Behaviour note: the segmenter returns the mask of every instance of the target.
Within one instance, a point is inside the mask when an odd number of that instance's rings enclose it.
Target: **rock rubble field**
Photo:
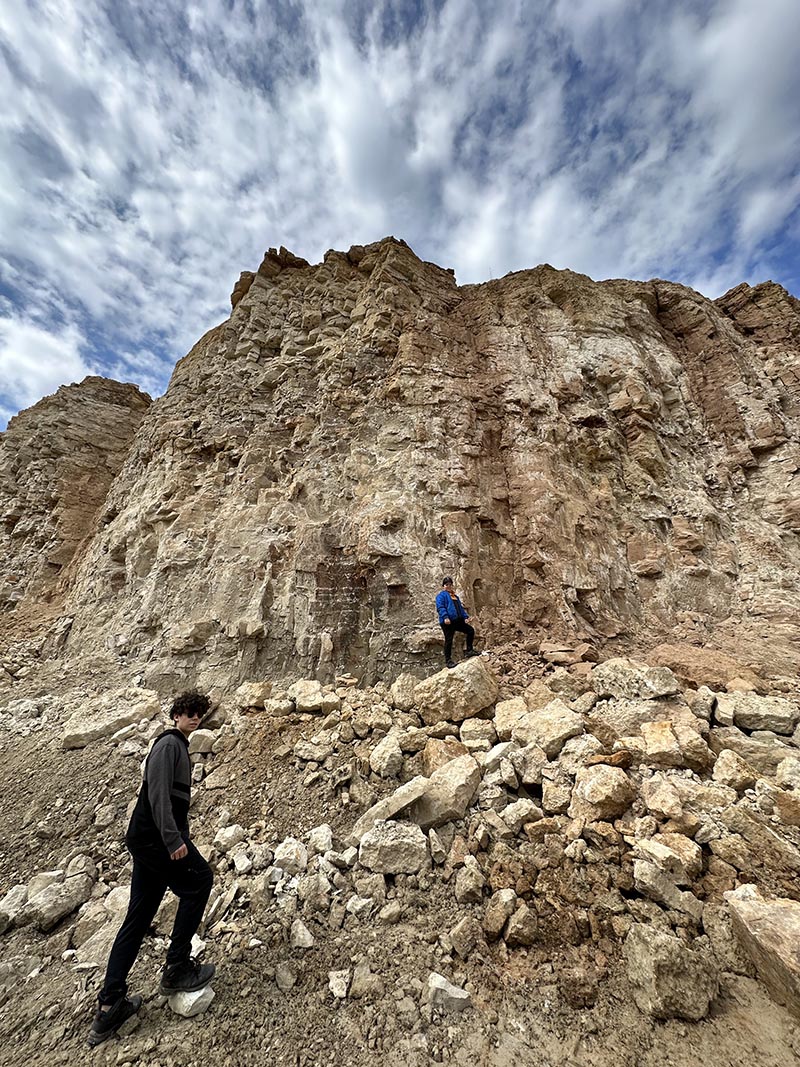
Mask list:
[[[215,870],[215,886],[194,950],[218,965],[212,989],[168,999],[157,995],[158,976],[176,902],[168,896],[132,975],[132,989],[145,995],[143,1010],[116,1039],[89,1054],[83,1043],[109,948],[126,908],[130,870],[121,838],[148,744],[165,726],[164,704],[142,685],[92,696],[77,689],[43,697],[18,697],[3,707],[2,897],[0,901],[0,1063],[37,1065],[85,1062],[181,1067],[203,1064],[354,1064],[687,1065],[707,1060],[715,1065],[785,1067],[800,1054],[800,709],[787,678],[765,681],[744,666],[723,690],[679,680],[700,669],[693,649],[674,649],[673,668],[621,657],[594,662],[578,652],[568,666],[530,658],[524,679],[508,667],[513,650],[492,652],[421,679],[407,673],[364,689],[352,675],[326,685],[304,678],[285,687],[254,679],[220,701],[191,739],[193,837]]]

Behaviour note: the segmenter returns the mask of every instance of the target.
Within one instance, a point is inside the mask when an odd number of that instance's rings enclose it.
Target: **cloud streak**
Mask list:
[[[255,268],[267,244],[284,244],[310,259],[394,232],[422,256],[455,268],[460,282],[473,282],[545,261],[599,276],[672,277],[714,295],[741,281],[773,277],[798,292],[798,201],[800,197],[800,80],[793,47],[800,34],[800,8],[794,1],[682,0],[658,8],[631,0],[498,0],[410,0],[406,3],[202,0],[192,5],[120,5],[91,0],[7,0],[0,29],[0,325],[0,408],[10,413],[87,369],[125,377],[159,393],[175,362],[204,330],[227,314],[227,296],[240,270]]]

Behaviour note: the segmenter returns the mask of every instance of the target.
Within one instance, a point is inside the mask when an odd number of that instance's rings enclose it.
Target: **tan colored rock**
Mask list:
[[[515,697],[510,699],[500,701],[495,705],[494,725],[499,739],[505,741],[510,740],[512,732],[516,725],[525,719],[530,709],[528,704],[524,697]],[[548,692],[548,704],[553,695]]]
[[[258,709],[263,709],[271,694],[272,686],[272,681],[248,681],[240,685],[235,691],[233,701],[239,709],[253,708]]]
[[[778,740],[763,741],[746,735],[736,727],[720,727],[712,730],[709,737],[709,745],[716,754],[727,748],[740,755],[758,774],[774,776],[780,763],[786,758],[793,755],[796,750]]]
[[[394,707],[401,711],[407,711],[414,706],[415,699],[414,692],[419,679],[413,674],[406,672],[402,672],[393,683],[390,689],[390,698]]]
[[[424,722],[430,725],[444,720],[459,723],[477,714],[495,702],[499,689],[496,678],[481,656],[463,661],[453,670],[443,670],[417,684],[414,691],[415,701]]]
[[[435,772],[428,780],[428,784],[422,796],[411,805],[408,816],[425,829],[440,826],[451,820],[463,817],[481,781],[481,773],[478,763],[470,754],[449,761]]]
[[[537,939],[538,929],[538,920],[535,912],[524,903],[520,903],[517,909],[511,915],[508,920],[504,937],[506,944],[510,947],[525,947],[533,945]]]
[[[713,692],[725,689],[729,681],[735,678],[746,679],[753,685],[755,691],[763,692],[764,683],[755,673],[747,669],[742,663],[718,650],[687,645],[661,644],[648,653],[648,658],[651,663],[669,668],[685,684],[697,689],[707,685]]]
[[[707,939],[697,939],[691,948],[676,937],[650,926],[635,923],[625,941],[624,952],[635,1001],[640,1010],[659,1019],[680,1018],[697,1021],[705,1017],[719,990],[719,970]]]
[[[598,696],[631,699],[653,699],[672,695],[678,692],[680,687],[677,679],[669,669],[664,667],[652,667],[634,660],[623,658],[612,658],[595,667],[591,675],[592,685]]]
[[[590,821],[611,819],[623,814],[631,804],[636,794],[635,787],[626,773],[620,768],[603,765],[583,767],[576,776],[569,813],[572,818],[582,817]]]
[[[293,699],[297,712],[321,712],[323,704],[323,691],[320,682],[314,679],[301,679],[289,686],[287,691],[289,699]]]
[[[701,875],[703,862],[701,847],[685,835],[674,833],[656,834],[649,838],[637,841],[634,850],[634,855],[651,863],[660,869],[676,886],[689,886]]]
[[[423,773],[429,777],[436,771],[452,760],[469,754],[469,750],[462,742],[452,738],[438,739],[433,738],[428,741],[423,751]]]
[[[741,792],[753,786],[756,780],[756,773],[745,760],[735,752],[729,749],[724,749],[718,754],[712,774],[715,781]]]
[[[357,846],[364,835],[380,820],[387,820],[405,811],[425,794],[431,781],[426,777],[420,775],[401,785],[393,793],[379,801],[362,814],[355,824],[351,833],[348,838],[348,845]]]
[[[759,976],[767,987],[773,999],[789,1008],[796,1017],[800,1018],[800,955],[797,950],[800,943],[800,902],[787,899],[765,899],[753,885],[744,885],[725,895],[731,911],[733,929],[740,944],[755,966]]]
[[[760,696],[752,692],[732,692],[717,694],[717,709],[721,721],[727,720],[740,729],[753,730],[766,730],[785,735],[791,735],[800,719],[800,707],[785,698]]]
[[[391,778],[399,776],[404,764],[404,759],[397,734],[394,730],[380,740],[370,754],[369,760],[371,770],[382,778]]]
[[[673,731],[671,722],[667,721],[643,723],[641,730],[645,743],[646,762],[652,767],[681,767],[685,763],[681,747]]]
[[[110,736],[127,725],[135,724],[144,719],[151,719],[161,711],[157,693],[147,690],[131,688],[87,700],[82,707],[74,711],[64,726],[61,741],[63,749],[82,748],[96,740]]]
[[[512,740],[522,746],[533,744],[543,749],[549,760],[556,758],[567,740],[583,732],[584,726],[582,717],[573,712],[562,700],[557,699],[537,709],[528,712],[526,716],[518,721],[512,730]]]
[[[359,850],[359,862],[370,870],[384,874],[417,873],[428,858],[428,845],[426,837],[417,825],[408,822],[378,821],[361,839]]]

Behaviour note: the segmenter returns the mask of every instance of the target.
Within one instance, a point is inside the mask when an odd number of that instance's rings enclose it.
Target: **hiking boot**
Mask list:
[[[128,997],[120,997],[106,1012],[98,1008],[89,1033],[87,1042],[89,1047],[95,1047],[102,1043],[115,1034],[125,1022],[139,1011],[142,1003],[142,997],[138,995]]]
[[[474,649],[468,649],[465,653],[465,658],[473,657],[478,656],[482,653]]]
[[[169,996],[178,992],[193,992],[201,989],[208,985],[215,973],[215,964],[202,964],[192,958],[183,963],[167,967],[163,970],[160,986],[161,995]]]
[[[456,667],[456,663],[455,662],[451,660],[447,660],[446,663],[446,668],[451,669]]]

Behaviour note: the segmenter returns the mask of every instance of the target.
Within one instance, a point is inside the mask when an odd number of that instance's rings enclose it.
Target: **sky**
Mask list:
[[[475,283],[544,262],[601,277],[669,278],[715,297],[742,281],[776,280],[800,296],[800,2],[794,0],[355,0],[4,0],[0,12],[0,430],[15,412],[90,372],[136,383],[155,396],[164,391],[174,364],[206,330],[230,314],[229,294],[241,270],[256,270],[267,247],[282,245],[316,263],[328,248],[344,249],[391,234],[406,241],[420,257],[455,269],[459,283]]]

